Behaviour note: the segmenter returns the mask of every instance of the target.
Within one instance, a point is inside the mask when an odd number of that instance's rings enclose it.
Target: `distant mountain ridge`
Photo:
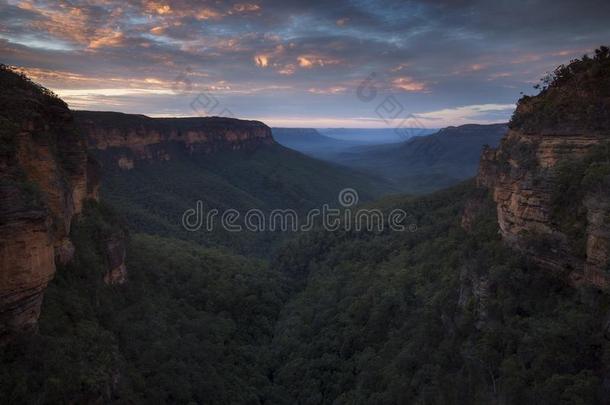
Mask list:
[[[272,128],[273,138],[282,145],[289,148],[317,158],[332,161],[335,155],[354,147],[367,144],[362,142],[337,139],[323,135],[316,129],[310,128]]]
[[[366,146],[353,149],[338,156],[335,162],[369,173],[384,177],[393,181],[404,191],[416,193],[430,192],[451,185],[475,175],[477,171],[480,154],[485,145],[496,146],[508,129],[506,124],[492,124],[488,125],[468,124],[460,126],[444,128],[432,135],[414,137],[401,144]]]
[[[271,238],[261,233],[229,233],[220,229],[215,232],[186,232],[181,225],[181,215],[202,200],[207,209],[238,210],[242,214],[254,208],[265,212],[275,209],[291,209],[301,212],[327,204],[336,205],[339,192],[345,188],[355,188],[364,202],[394,190],[389,182],[338,165],[318,160],[282,146],[275,141],[269,127],[260,122],[217,117],[193,118],[152,118],[141,115],[110,112],[76,111],[74,115],[77,126],[87,139],[89,151],[101,163],[104,180],[101,190],[102,195],[123,214],[131,228],[136,231],[194,240],[206,246],[223,246],[239,252],[267,255]]]
[[[357,142],[368,144],[400,143],[413,137],[418,136],[423,136],[428,135],[437,131],[437,129],[433,129],[420,127],[396,127],[388,126],[383,128],[321,128],[317,130],[323,135],[341,140]]]
[[[221,117],[155,118],[143,115],[114,112],[82,111],[74,111],[76,125],[86,138],[89,148],[98,150],[121,149],[121,153],[116,155],[117,162],[122,168],[131,169],[138,160],[171,160],[176,145],[191,154],[207,154],[220,151],[235,150],[253,150],[263,145],[275,144],[269,127],[258,121],[250,121]]]

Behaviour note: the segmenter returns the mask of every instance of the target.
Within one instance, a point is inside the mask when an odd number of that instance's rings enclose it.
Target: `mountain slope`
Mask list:
[[[357,190],[362,201],[370,200],[392,189],[389,183],[347,168],[314,159],[275,143],[268,127],[258,122],[211,118],[207,119],[152,119],[142,116],[114,113],[76,112],[76,121],[87,136],[91,152],[102,164],[103,179],[101,191],[104,198],[122,213],[133,230],[194,240],[207,246],[226,247],[236,252],[268,255],[269,244],[281,236],[263,232],[229,232],[217,225],[212,233],[204,228],[197,232],[189,232],[182,227],[182,215],[186,210],[196,208],[198,200],[202,202],[206,211],[217,209],[221,213],[229,209],[238,210],[242,225],[244,216],[251,208],[267,212],[273,209],[291,209],[303,214],[309,209],[320,208],[323,204],[336,205],[339,192],[346,187]],[[115,126],[114,117],[119,119]]]
[[[413,138],[401,144],[371,146],[357,148],[338,156],[335,161],[341,164],[372,174],[384,177],[394,182],[400,189],[410,193],[424,193],[448,186],[475,175],[477,170],[480,153],[484,145],[497,145],[507,129],[506,124],[482,125],[469,124],[457,127],[449,127],[441,130],[434,134]]]
[[[365,142],[343,140],[337,139],[322,135],[318,130],[310,128],[272,128],[273,138],[280,144],[286,147],[320,159],[331,160],[334,156],[351,148],[357,146],[365,145]]]

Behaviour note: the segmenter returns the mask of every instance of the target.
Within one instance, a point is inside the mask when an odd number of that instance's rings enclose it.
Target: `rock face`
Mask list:
[[[109,268],[104,277],[104,282],[111,285],[118,284],[124,284],[127,280],[127,269],[125,263],[125,258],[126,252],[124,235],[118,234],[105,241],[105,248],[106,258],[109,265]]]
[[[525,97],[520,101],[507,134],[497,149],[487,148],[483,151],[476,183],[490,190],[496,203],[499,227],[504,240],[525,253],[543,268],[566,274],[574,284],[587,283],[604,289],[609,284],[610,232],[610,172],[604,158],[595,160],[592,154],[602,155],[610,139],[610,121],[604,118],[610,110],[610,58],[607,52],[594,58],[578,61],[557,70],[554,81],[536,97]],[[467,228],[471,219],[465,214],[462,224]],[[583,111],[594,111],[589,115],[583,115]],[[574,248],[582,242],[584,249]],[[600,70],[605,76],[595,77]],[[586,186],[595,181],[596,187]],[[593,76],[595,83],[589,83]]]
[[[270,128],[260,122],[217,117],[195,118],[152,118],[140,115],[106,112],[76,111],[74,113],[77,124],[87,138],[89,148],[99,151],[113,150],[113,160],[120,169],[129,170],[142,161],[153,160],[161,161],[173,159],[174,155],[185,151],[189,154],[207,154],[220,151],[235,150],[253,150],[260,146],[274,143]]]
[[[0,70],[0,293],[0,344],[15,334],[35,329],[45,289],[55,273],[57,264],[65,265],[72,259],[75,249],[69,237],[72,222],[82,211],[84,202],[87,198],[98,199],[99,177],[95,169],[96,163],[88,157],[84,139],[75,128],[72,115],[65,104],[47,90],[31,82],[26,78],[2,66]]]
[[[556,174],[553,170],[558,163],[581,159],[591,150],[605,141],[606,137],[602,135],[562,136],[551,135],[525,134],[517,130],[511,130],[496,150],[488,148],[483,152],[477,180],[478,185],[488,187],[497,205],[498,224],[503,238],[510,244],[527,252],[542,267],[560,272],[567,271],[574,282],[586,281],[603,288],[608,284],[607,274],[610,224],[604,223],[604,219],[610,212],[607,201],[600,195],[588,195],[583,207],[586,211],[587,230],[586,257],[579,257],[571,251],[568,237],[561,229],[561,225],[554,216],[554,196],[556,192]]]

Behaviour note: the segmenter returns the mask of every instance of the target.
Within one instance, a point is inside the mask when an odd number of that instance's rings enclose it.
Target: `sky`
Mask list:
[[[108,110],[159,116],[196,116],[217,115],[260,120],[270,125],[294,127],[433,128],[470,123],[507,122],[521,93],[534,94],[533,84],[557,66],[610,43],[610,0],[558,0],[320,1],[268,0],[230,1],[132,1],[120,0],[24,1],[0,0],[0,63],[16,66],[63,98],[72,109]]]

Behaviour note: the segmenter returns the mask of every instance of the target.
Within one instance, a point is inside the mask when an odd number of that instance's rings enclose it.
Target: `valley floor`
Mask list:
[[[486,194],[468,183],[424,197],[392,197],[375,203],[382,211],[398,207],[410,213],[419,226],[416,232],[312,232],[287,240],[271,261],[249,258],[166,237],[132,233],[127,262],[130,282],[122,286],[106,287],[97,273],[103,268],[95,229],[117,226],[107,209],[93,204],[73,230],[79,241],[75,263],[59,270],[46,295],[39,333],[4,349],[1,355],[0,396],[8,403],[63,403],[67,402],[166,403],[322,404],[487,403],[593,404],[602,401],[605,357],[610,347],[600,327],[608,296],[586,288],[574,289],[515,255],[500,242],[492,202],[483,207],[469,233],[459,223],[466,200]]]

